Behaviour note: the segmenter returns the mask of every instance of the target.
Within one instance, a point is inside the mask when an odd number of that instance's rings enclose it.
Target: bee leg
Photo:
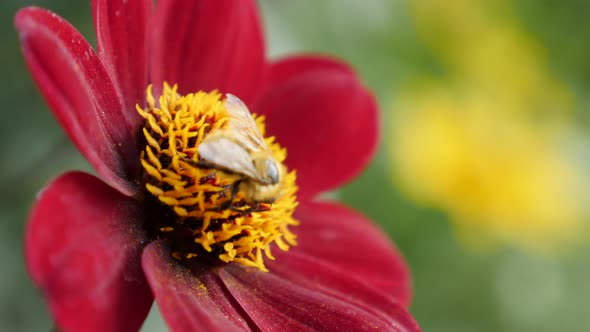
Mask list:
[[[233,207],[233,201],[238,193],[240,184],[241,184],[242,180],[238,180],[232,184],[231,192],[231,196],[229,200],[225,201],[221,206],[221,210],[223,210],[230,209],[235,210]]]
[[[265,204],[262,204],[265,202],[254,202],[249,209],[240,211],[245,214],[249,214],[255,212],[265,211],[269,210],[270,207]]]

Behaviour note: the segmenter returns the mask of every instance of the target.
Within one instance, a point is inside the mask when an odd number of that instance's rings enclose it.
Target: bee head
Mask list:
[[[280,175],[279,167],[277,163],[274,159],[266,157],[261,156],[253,159],[254,167],[260,174],[264,176],[261,182],[266,185],[274,185],[278,183]]]

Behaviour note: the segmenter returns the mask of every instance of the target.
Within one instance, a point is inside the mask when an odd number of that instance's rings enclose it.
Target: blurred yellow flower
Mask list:
[[[502,242],[542,251],[551,251],[561,244],[581,239],[590,220],[590,179],[582,170],[576,156],[569,147],[575,131],[571,116],[575,106],[575,98],[566,86],[552,75],[542,47],[523,31],[509,13],[508,1],[473,1],[413,0],[409,2],[419,34],[436,53],[446,77],[446,81],[424,80],[401,90],[393,107],[392,147],[395,177],[406,193],[418,202],[446,211],[457,227],[460,237],[466,241],[480,246]]]
[[[577,238],[590,212],[584,203],[588,196],[588,181],[564,146],[570,133],[560,125],[540,126],[517,112],[497,112],[499,106],[496,100],[476,93],[453,95],[448,91],[434,88],[426,88],[401,97],[394,107],[397,111],[392,136],[396,178],[407,193],[418,202],[445,210],[457,225],[464,240],[480,245],[496,240],[513,243],[532,249],[551,250],[555,245]]]

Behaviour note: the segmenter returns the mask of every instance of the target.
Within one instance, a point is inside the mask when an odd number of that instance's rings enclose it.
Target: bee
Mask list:
[[[245,193],[245,200],[249,202],[259,202],[272,203],[281,192],[281,181],[286,171],[285,167],[276,160],[267,145],[246,105],[237,97],[231,94],[226,94],[225,108],[229,114],[229,121],[225,128],[215,130],[205,137],[198,147],[198,152],[200,160],[216,168],[243,176],[235,185],[233,195],[238,191]]]

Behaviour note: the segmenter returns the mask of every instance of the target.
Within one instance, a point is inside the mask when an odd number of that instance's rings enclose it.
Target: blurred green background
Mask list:
[[[457,235],[452,209],[441,203],[424,204],[409,192],[396,170],[395,160],[400,157],[391,141],[393,128],[403,128],[404,123],[395,123],[397,112],[413,112],[413,100],[405,95],[417,77],[429,77],[437,80],[439,87],[456,84],[454,62],[449,60],[449,54],[462,54],[469,51],[461,40],[437,30],[438,21],[454,22],[456,31],[473,31],[474,20],[494,21],[495,26],[503,27],[505,22],[536,45],[528,54],[533,59],[544,58],[539,64],[575,102],[567,103],[567,116],[544,116],[545,122],[557,123],[574,138],[567,146],[575,146],[576,168],[590,173],[587,136],[590,132],[590,25],[590,1],[527,0],[505,1],[448,1],[442,5],[437,0],[297,0],[261,0],[260,5],[266,29],[268,52],[274,57],[297,52],[322,52],[341,57],[353,65],[378,98],[382,114],[382,140],[379,154],[364,174],[334,195],[372,218],[384,228],[404,254],[413,273],[414,298],[411,310],[424,331],[590,331],[590,247],[583,240],[571,245],[564,239],[566,249],[548,253],[524,249],[516,243],[502,242],[492,250],[482,250],[467,243]],[[1,72],[0,99],[2,118],[0,122],[0,148],[3,153],[0,165],[0,261],[3,265],[0,277],[0,331],[48,331],[51,323],[41,298],[25,273],[22,254],[22,237],[26,216],[37,191],[54,176],[66,170],[74,169],[91,170],[57,125],[37,91],[22,60],[16,35],[12,26],[12,17],[18,8],[33,4],[49,8],[66,18],[94,43],[89,1],[42,0],[32,1],[7,0],[0,3]],[[590,206],[589,188],[581,193],[554,193]],[[158,331],[166,329],[157,313],[152,313],[144,331]],[[493,71],[513,75],[504,61],[509,62],[513,59],[509,55],[494,60]],[[478,10],[487,13],[491,7],[494,15],[482,18],[465,9],[475,3],[486,4]],[[584,235],[588,218],[583,212],[576,233]],[[421,14],[417,8],[440,8],[430,16]],[[396,97],[404,94],[408,110],[396,104]],[[543,98],[551,98],[551,91]]]

